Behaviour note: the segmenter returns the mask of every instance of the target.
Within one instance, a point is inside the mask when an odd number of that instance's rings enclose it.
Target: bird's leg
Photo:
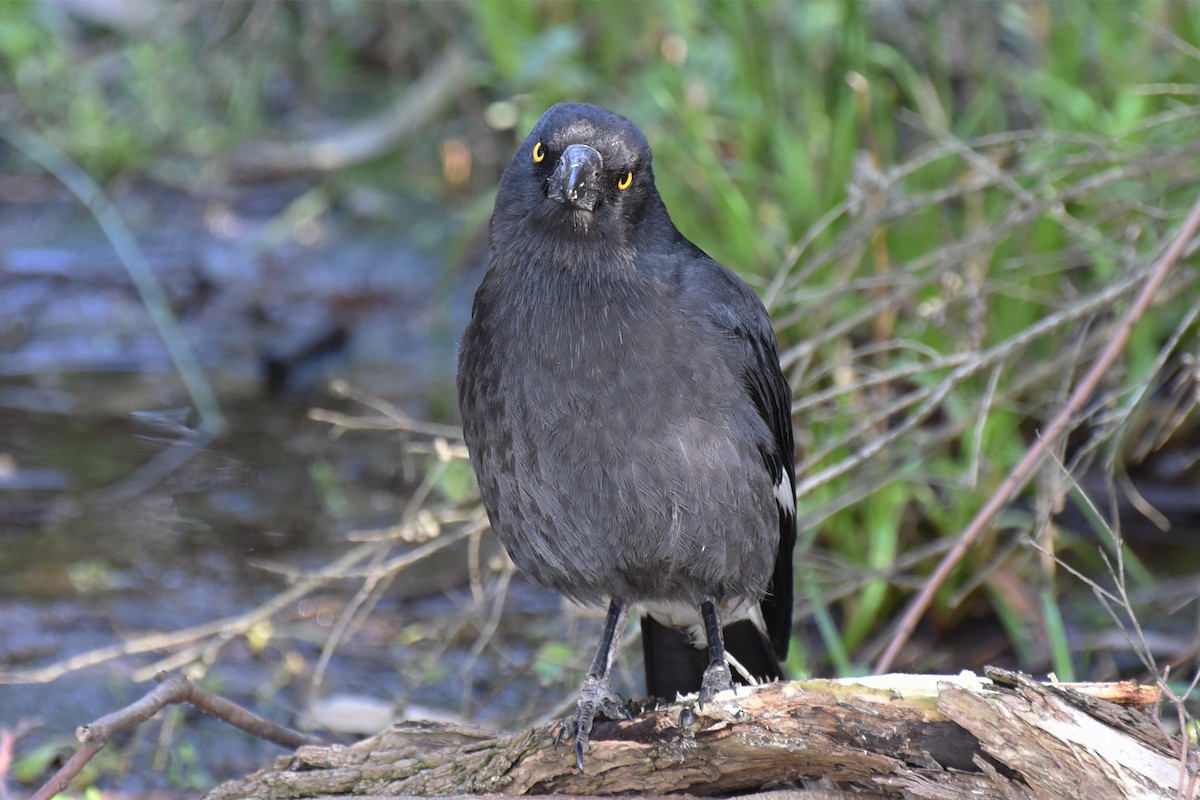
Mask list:
[[[705,704],[718,693],[733,688],[732,676],[727,664],[721,625],[717,613],[714,601],[710,598],[702,600],[701,611],[704,624],[709,658],[709,664],[704,673],[698,699],[698,705],[702,711]]]
[[[621,698],[613,691],[610,681],[610,670],[619,652],[623,632],[626,624],[628,609],[627,604],[614,598],[610,602],[600,642],[594,660],[581,686],[575,717],[567,720],[560,726],[555,739],[556,745],[565,736],[574,734],[576,763],[581,774],[585,771],[583,757],[588,748],[588,738],[597,712],[609,719],[629,719],[629,714]]]

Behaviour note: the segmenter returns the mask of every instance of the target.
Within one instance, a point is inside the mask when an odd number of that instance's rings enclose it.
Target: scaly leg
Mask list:
[[[709,658],[709,664],[704,673],[698,699],[700,709],[718,693],[733,688],[732,676],[726,661],[722,630],[713,599],[705,599],[701,605],[701,612],[705,628]]]
[[[614,598],[610,602],[600,642],[593,662],[581,686],[575,717],[564,721],[560,727],[555,738],[556,745],[565,737],[574,735],[576,763],[580,773],[584,772],[584,754],[588,748],[588,738],[597,712],[607,719],[626,719],[630,716],[621,698],[613,691],[610,681],[610,670],[619,652],[623,632],[626,625],[628,605]]]

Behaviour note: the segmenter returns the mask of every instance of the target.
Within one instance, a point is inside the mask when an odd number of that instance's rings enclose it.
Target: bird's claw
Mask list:
[[[574,749],[577,768],[580,774],[584,774],[584,754],[588,748],[588,743],[585,737],[577,737]]]
[[[581,775],[585,772],[583,757],[588,748],[588,737],[592,722],[591,718],[586,719],[582,707],[577,709],[576,716],[559,721],[553,735],[553,743],[556,748],[562,745],[565,740],[575,739],[574,750],[576,765]]]
[[[563,741],[574,738],[577,724],[577,720],[573,717],[558,721],[554,730],[552,739],[553,743],[556,748],[562,745]]]
[[[710,664],[704,672],[697,702],[700,710],[703,711],[705,704],[713,699],[720,692],[733,689],[733,681],[731,673],[726,663]]]
[[[606,719],[615,720],[632,718],[622,699],[613,691],[607,677],[589,675],[585,678],[580,694],[575,715],[560,722],[554,734],[554,743],[557,747],[565,740],[573,737],[575,741],[574,749],[577,767],[580,773],[584,773],[584,755],[589,748],[589,737],[597,714]]]

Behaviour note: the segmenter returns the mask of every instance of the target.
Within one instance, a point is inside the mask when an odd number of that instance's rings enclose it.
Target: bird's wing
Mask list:
[[[772,436],[772,441],[760,445],[760,452],[776,491],[779,510],[779,545],[771,584],[761,606],[769,637],[780,661],[786,657],[791,629],[793,597],[793,550],[796,539],[796,512],[794,462],[794,438],[791,415],[791,390],[780,366],[777,344],[768,314],[758,298],[740,278],[705,255],[690,282],[696,291],[704,291],[710,321],[729,341],[747,393]]]

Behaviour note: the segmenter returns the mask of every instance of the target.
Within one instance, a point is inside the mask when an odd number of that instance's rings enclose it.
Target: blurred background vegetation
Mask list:
[[[897,612],[1067,396],[1200,190],[1200,3],[1139,0],[1097,2],[877,0],[870,2],[277,2],[149,3],[130,0],[0,2],[0,191],[9,209],[26,204],[30,183],[49,179],[38,155],[60,150],[126,209],[162,191],[195,199],[201,217],[219,200],[279,185],[289,196],[251,245],[256,259],[325,225],[360,239],[390,228],[434,256],[438,274],[386,313],[430,312],[441,348],[414,415],[454,423],[449,370],[461,316],[444,310],[479,280],[495,183],[515,147],[548,104],[580,98],[635,119],[654,146],[658,184],[680,230],[759,289],[772,311],[795,394],[802,532],[797,586],[801,622],[790,666],[799,675],[866,673],[889,638]],[[1070,679],[1152,678],[1166,665],[1183,696],[1196,669],[1200,520],[1196,467],[1195,257],[1178,269],[1056,457],[955,571],[897,666],[910,671],[954,671],[995,662]],[[371,522],[434,520],[433,535],[471,524],[472,491],[454,434],[414,432],[410,419],[403,438],[419,500],[374,509],[337,470],[307,469],[297,492],[317,494],[335,532]],[[518,613],[517,634],[530,640],[530,658],[518,660],[556,701],[573,696],[588,647],[563,646],[563,631]],[[473,660],[494,648],[496,596],[511,586],[503,564],[471,553],[470,598],[453,630]],[[399,569],[334,614],[357,626]],[[436,634],[399,611],[398,641],[419,646]],[[260,419],[277,402],[329,402],[322,394],[261,400]],[[201,352],[209,375],[222,373],[220,352]],[[495,697],[508,679],[462,690]],[[304,326],[306,304],[289,302],[290,324]],[[187,317],[187,302],[168,291],[175,315]],[[388,540],[386,553],[413,547],[410,541]],[[322,378],[348,372],[335,358]],[[422,660],[426,680],[445,676]],[[353,314],[342,333],[358,336]]]

